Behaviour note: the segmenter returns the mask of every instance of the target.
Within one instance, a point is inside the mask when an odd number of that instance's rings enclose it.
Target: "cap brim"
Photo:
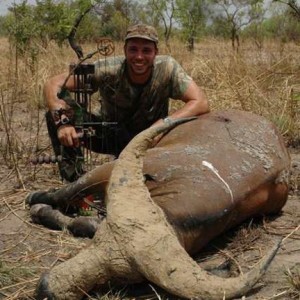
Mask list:
[[[125,38],[125,41],[131,39],[135,38],[139,38],[151,41],[157,43],[158,43],[158,40],[153,38],[153,39],[148,36],[138,35],[131,35],[133,36],[129,36]]]

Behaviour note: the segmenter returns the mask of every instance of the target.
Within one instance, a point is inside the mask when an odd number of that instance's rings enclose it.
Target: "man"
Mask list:
[[[124,51],[125,57],[113,57],[99,60],[95,62],[95,73],[91,79],[92,88],[99,91],[101,98],[101,115],[97,117],[93,115],[93,120],[109,122],[117,122],[116,126],[105,128],[101,125],[96,130],[96,135],[92,140],[90,147],[93,151],[118,155],[130,140],[137,134],[152,125],[158,125],[171,119],[201,115],[209,111],[207,99],[201,90],[176,61],[171,56],[158,56],[158,36],[156,30],[151,26],[140,24],[129,27],[125,40]],[[60,145],[64,145],[69,159],[60,164],[60,170],[62,177],[70,181],[77,179],[82,171],[74,169],[74,164],[79,142],[79,136],[73,124],[59,121],[65,117],[60,113],[58,122],[57,117],[59,111],[68,111],[69,107],[64,99],[59,99],[58,95],[68,75],[63,73],[50,79],[45,85],[44,94],[49,111],[47,115],[47,121],[48,129],[56,155],[60,150]],[[181,100],[185,103],[183,107],[168,117],[169,98]],[[72,75],[64,86],[71,91],[76,87]],[[56,115],[56,122],[52,119]]]

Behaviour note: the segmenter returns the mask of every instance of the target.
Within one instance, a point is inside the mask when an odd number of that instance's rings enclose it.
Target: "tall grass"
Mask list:
[[[259,49],[249,41],[242,43],[239,53],[233,53],[230,42],[210,39],[204,40],[197,44],[193,53],[188,52],[184,45],[176,41],[171,42],[171,54],[163,44],[160,44],[160,54],[170,54],[180,62],[186,70],[204,90],[208,97],[212,110],[232,108],[247,110],[263,115],[275,122],[286,138],[287,142],[299,141],[300,87],[300,48],[293,44],[278,44],[272,41],[265,43],[264,48]],[[40,189],[39,182],[45,188],[45,176],[41,178],[36,173],[45,171],[47,175],[57,172],[55,178],[59,179],[56,168],[52,166],[33,167],[29,161],[30,156],[42,153],[51,153],[51,149],[44,118],[45,107],[42,92],[43,86],[46,80],[53,75],[68,71],[69,64],[77,59],[74,53],[69,47],[60,48],[53,43],[46,49],[41,45],[35,45],[35,53],[28,53],[20,57],[6,39],[0,39],[0,161],[2,162],[0,172],[0,183],[1,187],[26,189],[28,186]],[[17,282],[21,276],[27,287],[23,292],[31,295],[33,287],[25,281],[38,274],[45,267],[34,267],[35,257],[30,262],[30,269],[27,260],[24,264],[28,269],[22,267],[22,258],[16,269],[15,260],[2,261],[0,256],[0,287]],[[293,294],[299,295],[299,278],[295,274],[289,273]],[[90,44],[83,45],[85,54],[95,51],[96,45]],[[116,44],[115,56],[123,53],[122,44]],[[179,101],[172,101],[172,111],[182,105]],[[119,299],[118,295],[114,296],[108,295],[98,299]],[[55,257],[64,258],[65,251],[58,255],[55,249]],[[49,244],[55,244],[54,238],[46,242],[48,251]],[[1,293],[0,297],[11,291],[4,289]],[[19,207],[20,202],[18,198],[14,207]],[[21,299],[18,295],[8,299]],[[73,244],[78,248],[78,239]],[[8,247],[2,254],[12,248]],[[59,245],[63,244],[58,237]],[[68,238],[66,245],[71,244]],[[0,211],[6,207],[0,206]],[[96,55],[94,59],[102,56]],[[0,194],[5,194],[1,189]]]
[[[239,53],[233,51],[230,42],[211,39],[200,41],[196,46],[193,53],[189,52],[185,45],[177,41],[171,42],[171,54],[163,44],[160,45],[160,54],[170,54],[179,61],[186,70],[203,89],[208,97],[212,110],[232,108],[250,111],[265,116],[277,125],[288,141],[299,141],[300,87],[300,49],[297,45],[289,44],[282,45],[272,41],[266,42],[263,48],[259,49],[250,41],[243,41]],[[12,46],[5,39],[1,39],[0,44],[1,57],[0,82],[0,155],[7,166],[13,169],[20,186],[24,185],[22,174],[22,169],[28,169],[28,158],[33,154],[47,150],[51,152],[45,128],[44,115],[45,108],[42,93],[43,85],[48,78],[56,74],[68,71],[70,63],[76,61],[76,54],[68,47],[60,48],[53,43],[46,49],[36,44],[34,56],[31,52],[22,57],[18,56]],[[83,44],[85,54],[95,50],[97,45],[89,44]],[[115,56],[123,53],[122,44],[116,44]],[[175,100],[172,104],[172,111],[183,104]],[[97,59],[101,55],[96,55],[92,60]]]
[[[204,40],[197,45],[193,54],[190,54],[182,45],[178,44],[171,49],[175,49],[173,55],[184,66],[187,71],[205,91],[208,97],[213,110],[232,108],[250,111],[264,116],[273,121],[289,141],[299,140],[300,92],[300,78],[299,65],[300,47],[293,44],[289,44],[284,47],[276,42],[268,41],[263,49],[259,49],[250,41],[245,41],[242,45],[239,54],[233,51],[229,42],[216,40]]]

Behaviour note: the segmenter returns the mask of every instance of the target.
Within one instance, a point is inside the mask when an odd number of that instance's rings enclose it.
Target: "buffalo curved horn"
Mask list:
[[[190,119],[176,121],[160,127],[152,127],[134,138],[122,153],[111,177],[107,196],[108,210],[107,219],[100,224],[91,245],[69,260],[52,268],[49,272],[42,275],[35,291],[35,299],[60,300],[64,299],[75,300],[80,299],[95,286],[103,284],[112,279],[124,279],[129,283],[140,282],[144,277],[160,286],[171,293],[185,298],[196,299],[228,299],[242,295],[249,291],[261,276],[276,253],[279,245],[273,248],[269,254],[259,265],[246,275],[235,278],[225,279],[210,275],[204,271],[192,260],[178,241],[175,231],[167,221],[163,212],[152,200],[143,182],[142,166],[143,162],[142,157],[155,135],[166,131],[178,124]]]
[[[42,274],[35,290],[34,298],[38,300],[61,300],[65,299],[72,300],[76,300],[80,299],[96,285],[104,284],[113,278],[125,278],[128,283],[142,282],[143,278],[131,263],[130,259],[123,254],[122,249],[124,245],[119,245],[110,228],[107,224],[107,220],[104,218],[96,232],[91,244],[86,248],[81,251],[75,256],[61,264],[55,266],[48,272]],[[186,119],[174,122],[161,128],[155,129],[153,134],[156,135],[169,129],[181,123],[192,119]],[[149,138],[148,143],[152,142]],[[151,133],[154,130],[150,128]],[[34,209],[39,209],[39,206]],[[63,219],[64,223],[67,220]]]
[[[152,127],[135,137],[121,154],[113,170],[107,192],[107,222],[124,257],[142,275],[167,291],[178,296],[191,299],[229,299],[245,295],[256,283],[264,273],[279,248],[280,243],[276,244],[269,253],[258,265],[245,275],[226,279],[211,275],[202,269],[198,265],[187,253],[180,243],[174,230],[168,222],[162,209],[154,203],[144,182],[142,170],[143,162],[143,156],[150,144],[153,137],[162,132],[169,130],[169,126],[175,126],[175,124],[158,127]],[[176,123],[187,121],[182,119]]]

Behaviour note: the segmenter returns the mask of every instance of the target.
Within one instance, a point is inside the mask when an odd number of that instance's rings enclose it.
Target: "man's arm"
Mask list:
[[[47,106],[50,111],[57,110],[61,108],[67,108],[67,103],[63,100],[58,98],[58,94],[61,90],[66,79],[68,75],[68,73],[64,73],[55,76],[51,78],[45,83],[43,93],[44,91],[44,96],[46,103]],[[74,83],[73,76],[71,76],[67,82],[66,84],[66,88],[71,91],[74,90]]]
[[[179,118],[197,116],[209,112],[209,104],[207,99],[204,93],[200,87],[193,81],[191,81],[187,88],[187,89],[183,96],[180,100],[184,101],[185,105],[180,109],[173,113],[170,117],[171,118]]]
[[[208,101],[204,93],[200,87],[192,80],[189,84],[185,92],[180,100],[184,101],[185,105],[180,109],[176,111],[168,117],[171,119],[175,119],[189,117],[198,116],[202,114],[210,112]],[[162,138],[163,134],[162,134],[154,138],[152,144],[154,147],[158,142]],[[164,123],[163,119],[161,119],[157,121],[152,125],[158,126]]]
[[[61,90],[66,79],[69,73],[64,73],[51,78],[45,83],[44,88],[44,98],[47,106],[50,112],[61,109],[65,109],[69,107],[64,100],[58,98],[58,94]],[[78,135],[73,125],[63,125],[58,128],[57,133],[58,138],[61,144],[68,147],[75,147],[79,146],[79,140]],[[65,87],[71,91],[75,89],[74,83],[74,79],[72,75],[68,80]]]
[[[176,111],[171,115],[168,117],[171,119],[176,119],[180,118],[198,116],[205,113],[209,112],[209,106],[208,101],[204,93],[200,87],[193,81],[191,81],[188,86],[185,92],[180,100],[184,101],[185,105],[180,109]],[[154,123],[154,125],[159,125],[163,123],[163,119],[161,119]]]

